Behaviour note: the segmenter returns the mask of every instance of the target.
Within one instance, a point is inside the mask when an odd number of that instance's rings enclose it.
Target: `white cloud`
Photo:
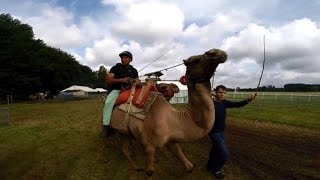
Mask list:
[[[117,36],[123,39],[131,39],[138,42],[145,44],[152,44],[156,43],[170,40],[174,37],[181,33],[183,28],[184,16],[178,7],[174,4],[163,3],[154,1],[149,1],[145,2],[140,2],[129,6],[121,20],[122,21],[115,21],[112,27],[113,33]]]
[[[256,65],[262,66],[263,58],[263,35],[266,35],[266,67],[264,79],[265,83],[281,86],[289,82],[294,82],[294,80],[299,80],[299,82],[308,82],[319,83],[319,78],[315,78],[315,73],[319,77],[320,60],[319,62],[320,52],[315,48],[320,46],[320,29],[314,22],[309,19],[304,18],[293,21],[278,27],[265,27],[254,24],[250,24],[237,35],[227,38],[222,46],[229,54],[229,60],[234,63],[250,58],[254,60]],[[242,77],[240,75],[237,79],[241,81]],[[248,68],[239,66],[244,70]],[[248,81],[248,86],[253,84]],[[233,71],[225,71],[230,73]]]
[[[23,23],[28,23],[33,27],[36,37],[42,39],[48,44],[66,51],[74,55],[78,61],[96,70],[99,65],[105,65],[109,68],[120,61],[118,54],[124,50],[132,51],[134,58],[132,63],[139,71],[162,54],[177,44],[179,45],[139,73],[140,75],[172,66],[180,63],[189,56],[201,54],[212,48],[220,48],[227,51],[229,57],[227,62],[218,67],[215,82],[229,86],[244,87],[256,87],[261,72],[263,56],[263,34],[266,38],[266,55],[267,59],[265,73],[262,80],[262,85],[272,84],[278,86],[293,82],[310,83],[319,83],[320,54],[317,50],[320,44],[319,14],[311,6],[320,6],[311,2],[296,2],[288,4],[278,0],[271,0],[267,2],[249,1],[221,1],[203,0],[199,1],[167,0],[100,0],[102,9],[98,11],[90,10],[90,14],[80,14],[82,6],[76,6],[83,1],[75,1],[70,5],[60,6],[57,0],[48,2],[34,1],[19,3],[11,1],[0,7],[1,12],[5,10],[13,16],[21,19]],[[185,66],[180,66],[164,72],[163,79],[177,79],[185,73]],[[300,11],[306,13],[301,15]]]
[[[22,19],[27,23],[30,24],[33,28],[36,38],[42,39],[48,44],[55,47],[64,48],[68,48],[76,46],[84,42],[85,41],[85,37],[78,25],[74,24],[73,19],[74,21],[74,16],[72,13],[68,12],[63,8],[53,8],[43,4],[41,12],[38,16],[27,17]]]

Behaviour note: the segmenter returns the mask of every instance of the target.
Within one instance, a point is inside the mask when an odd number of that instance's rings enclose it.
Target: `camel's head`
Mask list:
[[[223,51],[218,49],[211,49],[203,54],[203,55],[192,56],[186,60],[184,60],[184,63],[187,67],[186,73],[187,79],[195,83],[200,82],[204,82],[209,81],[216,69],[219,64],[225,62],[227,58],[227,54]]]
[[[164,95],[167,101],[169,101],[174,95],[174,94],[179,92],[180,90],[178,86],[172,83],[168,84],[169,83],[161,83],[157,85],[157,87],[158,91]]]

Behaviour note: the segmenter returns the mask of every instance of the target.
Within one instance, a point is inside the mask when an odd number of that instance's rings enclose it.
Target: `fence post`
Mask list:
[[[293,94],[291,92],[291,100],[292,102],[292,98]]]
[[[309,98],[308,100],[310,103],[311,99],[311,94],[309,94]]]
[[[277,100],[277,92],[275,95],[275,100]]]
[[[264,91],[262,95],[262,101],[264,98],[264,93],[265,95]]]
[[[7,100],[8,106],[10,103],[10,98],[8,94],[7,96]]]

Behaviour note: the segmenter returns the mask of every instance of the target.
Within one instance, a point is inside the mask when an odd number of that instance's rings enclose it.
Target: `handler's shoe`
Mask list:
[[[224,175],[220,172],[222,171],[218,171],[216,172],[212,172],[213,175],[218,179],[224,179]]]
[[[102,131],[100,135],[100,138],[106,138],[110,136],[111,134],[112,129],[111,128],[109,125],[103,125],[103,127]]]

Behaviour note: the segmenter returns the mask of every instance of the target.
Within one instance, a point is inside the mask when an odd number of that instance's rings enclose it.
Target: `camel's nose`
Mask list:
[[[227,53],[224,51],[217,49],[212,49],[210,50],[205,53],[207,56],[209,61],[213,63],[224,63],[227,59]]]
[[[226,52],[221,50],[221,51],[217,53],[217,55],[219,58],[219,63],[223,63],[227,60],[227,56],[228,56]]]

